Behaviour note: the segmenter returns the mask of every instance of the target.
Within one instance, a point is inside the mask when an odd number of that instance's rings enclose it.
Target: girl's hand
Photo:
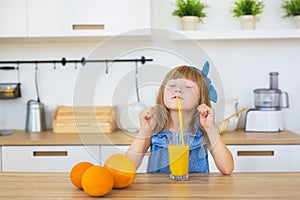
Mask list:
[[[202,104],[198,106],[197,109],[199,113],[200,117],[200,123],[203,128],[208,132],[209,129],[214,126],[214,110],[205,104]]]
[[[140,136],[147,137],[151,137],[153,133],[153,130],[156,124],[156,108],[151,106],[141,111],[140,114],[139,118],[140,120],[140,130],[139,132]]]

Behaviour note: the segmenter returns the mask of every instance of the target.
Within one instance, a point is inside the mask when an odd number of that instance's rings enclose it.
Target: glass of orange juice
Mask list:
[[[189,166],[189,134],[185,133],[182,136],[180,132],[173,132],[175,133],[169,135],[168,139],[168,143],[169,161],[171,174],[170,172],[170,178],[176,180],[187,180],[189,176],[188,170]],[[184,139],[184,142],[182,142],[182,139]]]

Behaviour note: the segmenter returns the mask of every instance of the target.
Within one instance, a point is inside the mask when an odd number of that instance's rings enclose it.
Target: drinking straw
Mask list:
[[[178,106],[178,111],[180,126],[180,131],[182,143],[183,146],[184,144],[184,136],[182,124],[182,117],[181,108],[180,101],[177,95],[176,98]]]

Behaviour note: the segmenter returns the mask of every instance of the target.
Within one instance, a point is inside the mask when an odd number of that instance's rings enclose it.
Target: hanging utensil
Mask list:
[[[133,103],[128,106],[128,111],[129,117],[132,122],[138,129],[140,128],[139,117],[140,112],[146,108],[146,106],[142,103],[140,101],[139,89],[138,82],[138,69],[137,62],[135,62],[135,88],[137,100],[137,102]]]
[[[40,132],[45,130],[45,113],[44,104],[40,102],[40,96],[38,86],[38,77],[37,79],[38,73],[37,75],[38,71],[37,64],[36,62],[35,75],[35,86],[37,98],[37,100],[29,100],[27,103],[26,123],[26,131],[29,132]]]
[[[9,66],[4,66],[0,67],[0,70],[7,71],[12,70],[16,70],[17,72],[17,76],[18,82],[2,83],[0,83],[0,99],[13,99],[21,97],[21,90],[20,85],[21,87],[20,79],[19,64],[17,64],[17,67]]]
[[[135,63],[135,76],[134,80],[135,84],[135,90],[136,94],[137,102],[129,104],[121,113],[120,116],[120,122],[121,128],[129,132],[137,132],[139,129],[140,128],[139,117],[140,112],[146,108],[146,107],[147,106],[140,102],[140,98],[138,80],[138,69],[137,60]]]

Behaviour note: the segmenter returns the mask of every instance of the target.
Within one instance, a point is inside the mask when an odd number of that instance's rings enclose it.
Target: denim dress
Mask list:
[[[159,133],[152,136],[151,141],[151,148],[147,168],[147,172],[159,172],[163,173],[166,172],[170,172],[169,162],[168,145],[168,135],[174,133],[169,130],[164,130]],[[209,168],[207,150],[207,145],[202,143],[204,135],[201,129],[198,126],[196,129],[196,133],[190,133],[190,141],[189,164],[189,172],[209,172]]]

